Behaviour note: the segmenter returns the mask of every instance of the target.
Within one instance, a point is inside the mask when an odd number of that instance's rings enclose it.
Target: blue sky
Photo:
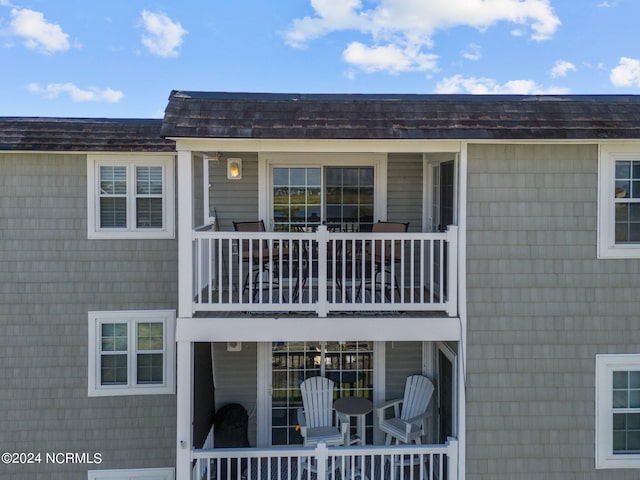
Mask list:
[[[128,117],[161,117],[171,89],[220,91],[316,93],[409,93],[640,94],[640,0],[164,0],[112,0],[106,3],[83,0],[0,0],[0,52],[4,73],[0,77],[2,97],[0,116]]]

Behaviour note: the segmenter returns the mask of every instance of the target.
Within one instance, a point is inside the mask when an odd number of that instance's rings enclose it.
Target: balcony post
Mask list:
[[[329,239],[328,231],[326,225],[320,225],[317,230],[318,258],[318,295],[317,312],[319,317],[327,317],[329,306],[327,296],[327,251]]]
[[[317,462],[317,480],[326,480],[327,475],[328,455],[329,451],[327,446],[324,441],[320,441],[317,445],[315,450],[315,454]]]
[[[452,437],[448,437],[447,441],[448,451],[448,480],[458,480],[458,440]]]
[[[447,228],[447,265],[446,265],[448,276],[448,295],[446,309],[447,315],[451,317],[457,316],[458,298],[458,227],[450,224]]]
[[[193,313],[193,260],[193,164],[191,151],[178,150],[177,182],[178,202],[177,209],[179,213],[178,218],[178,317],[191,317]]]

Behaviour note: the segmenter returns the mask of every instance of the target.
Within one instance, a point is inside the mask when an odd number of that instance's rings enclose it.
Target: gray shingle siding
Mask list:
[[[467,469],[469,480],[535,480],[636,479],[637,471],[594,470],[595,409],[595,353],[637,353],[640,349],[640,260],[596,260],[597,145],[469,145],[467,254],[468,258]]]
[[[98,468],[133,468],[171,466],[175,464],[175,395],[100,397],[89,398],[87,394],[87,312],[91,310],[175,309],[177,304],[177,240],[87,240],[87,186],[86,159],[85,155],[0,153],[0,323],[3,333],[0,337],[0,450],[22,452],[99,452],[104,460]],[[45,478],[52,479],[86,478],[87,465],[52,465],[43,463],[38,465],[2,467],[2,473],[13,479]]]
[[[422,232],[423,178],[423,163],[421,154],[409,154],[399,155],[389,155],[387,175],[387,221],[410,222],[409,231]]]

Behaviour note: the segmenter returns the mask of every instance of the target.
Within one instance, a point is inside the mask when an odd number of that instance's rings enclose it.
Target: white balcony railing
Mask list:
[[[192,480],[353,480],[357,478],[363,480],[458,480],[458,441],[450,437],[445,445],[422,445],[339,447],[327,448],[323,442],[314,448],[288,447],[265,449],[212,449],[192,451]]]
[[[450,316],[457,316],[457,227],[453,226],[443,233],[333,233],[321,225],[315,233],[195,231],[193,235],[193,287],[194,311],[230,311],[255,312],[288,311],[315,312],[321,317],[333,312],[358,311],[444,311]]]

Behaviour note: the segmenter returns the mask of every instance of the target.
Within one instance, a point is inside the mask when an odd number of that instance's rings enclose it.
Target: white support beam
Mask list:
[[[339,316],[322,318],[312,317],[236,317],[214,318],[178,318],[176,336],[179,341],[214,341],[218,342],[237,341],[255,342],[290,341],[355,341],[359,340],[380,341],[459,341],[461,333],[459,318],[443,317],[374,316],[350,316],[348,321]]]

